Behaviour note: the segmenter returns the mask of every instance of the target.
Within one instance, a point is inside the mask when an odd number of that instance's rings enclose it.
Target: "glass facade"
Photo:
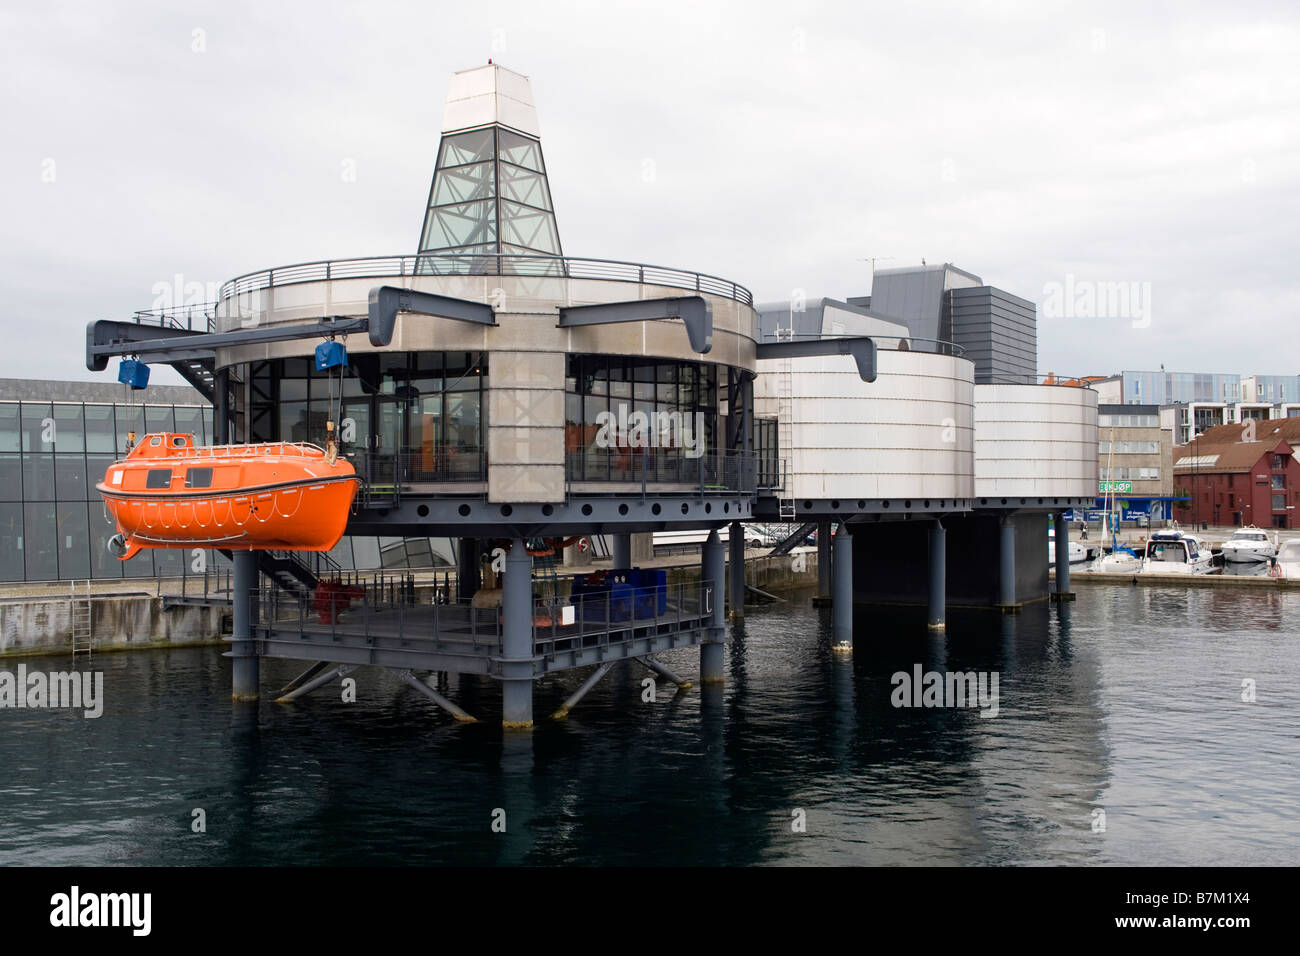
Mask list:
[[[717,365],[603,355],[571,355],[567,357],[565,435],[567,475],[570,481],[635,481],[694,482],[700,479],[700,463],[707,454],[716,454],[719,423]]]
[[[443,136],[420,238],[419,251],[440,257],[419,262],[420,271],[431,273],[496,273],[499,253],[502,273],[560,274],[560,263],[509,257],[510,252],[523,256],[560,256],[561,246],[539,141],[500,127],[494,126]]]
[[[41,581],[98,578],[145,577],[181,572],[182,551],[143,551],[128,562],[119,562],[107,552],[106,541],[117,531],[94,487],[125,444],[126,433],[134,428],[141,435],[147,427],[171,430],[180,422],[201,443],[211,440],[211,408],[203,406],[143,405],[22,401],[0,403],[0,581]]]

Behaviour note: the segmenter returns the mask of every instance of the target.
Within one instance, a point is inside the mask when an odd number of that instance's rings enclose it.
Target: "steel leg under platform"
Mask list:
[[[415,689],[447,712],[458,721],[465,722],[476,722],[476,718],[470,715],[439,693],[425,681],[418,678],[408,669],[392,669],[392,673],[404,682]]]
[[[1070,577],[1069,543],[1070,545],[1069,529],[1062,512],[1058,512],[1054,515],[1055,551],[1055,587],[1053,598],[1057,600],[1073,600],[1075,595],[1071,592]]]
[[[711,615],[707,639],[700,644],[701,681],[706,684],[724,682],[725,610],[724,586],[725,576],[725,550],[715,529],[710,534],[702,549],[702,586],[705,611]]]
[[[734,521],[729,528],[729,549],[728,572],[729,576],[728,601],[731,619],[739,619],[744,617],[745,581],[745,545],[743,524]]]
[[[310,680],[306,679],[311,670],[297,678],[291,684],[296,684],[300,681],[305,681],[298,686],[293,686],[277,698],[277,703],[288,703],[317,689],[337,679],[341,679],[356,669],[356,665],[340,665],[323,675]],[[329,666],[325,662],[317,667]]]
[[[534,653],[532,622],[532,559],[527,553],[523,539],[514,539],[507,556],[503,588],[502,674],[503,700],[503,726],[512,729],[527,729],[533,726],[533,685]]]
[[[570,712],[586,695],[597,683],[605,677],[613,666],[613,662],[605,662],[598,667],[579,687],[574,693],[570,695],[556,711],[551,715],[553,719],[557,720],[566,718]]]
[[[1002,518],[999,530],[999,579],[998,606],[1006,613],[1017,613],[1022,606],[1016,602],[1016,569],[1015,552],[1016,538],[1014,517],[1007,516]]]
[[[252,636],[252,620],[258,574],[256,553],[246,550],[233,552],[232,617],[232,698],[236,700],[255,700],[259,694],[259,660]]]
[[[840,652],[851,652],[853,644],[853,620],[854,604],[853,600],[852,543],[846,524],[841,523],[835,536],[833,565],[834,575],[834,599],[833,612],[834,650]]]
[[[822,522],[817,525],[817,542],[818,584],[817,593],[812,604],[817,607],[828,607],[833,605],[833,591],[832,576],[833,572],[831,522]]]
[[[940,520],[936,519],[930,531],[929,540],[929,584],[928,627],[935,630],[942,630],[946,628],[946,531]]]

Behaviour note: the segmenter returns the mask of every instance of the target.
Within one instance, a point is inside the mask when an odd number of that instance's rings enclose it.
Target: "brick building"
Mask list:
[[[1270,427],[1274,422],[1259,423],[1254,441],[1241,441],[1242,425],[1220,426],[1174,452],[1174,480],[1177,488],[1186,490],[1192,499],[1178,516],[1196,523],[1207,522],[1220,525],[1255,525],[1259,527],[1288,529],[1300,527],[1300,465],[1285,429]]]

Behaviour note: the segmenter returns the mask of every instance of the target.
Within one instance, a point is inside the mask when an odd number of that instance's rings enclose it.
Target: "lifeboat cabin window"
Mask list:
[[[150,446],[160,446],[162,442],[161,436],[153,436],[150,441]]]
[[[172,443],[173,447],[185,447],[189,444],[186,436],[180,435],[176,435],[172,437]]]
[[[188,469],[186,473],[185,486],[188,488],[209,488],[212,486],[213,472],[213,468],[209,467]]]
[[[146,489],[163,489],[170,488],[172,474],[172,470],[168,468],[166,469],[149,469],[146,476]]]

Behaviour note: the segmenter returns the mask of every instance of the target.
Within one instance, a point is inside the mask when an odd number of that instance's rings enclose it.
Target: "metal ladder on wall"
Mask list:
[[[778,452],[782,464],[781,487],[778,499],[780,516],[783,521],[793,520],[796,514],[790,470],[792,458],[793,426],[792,418],[793,360],[788,356],[782,359],[777,379]],[[789,327],[779,327],[775,330],[777,341],[793,341],[793,324],[791,315]]]
[[[94,644],[90,590],[90,580],[82,582],[72,582],[70,600],[72,650],[74,661],[78,653],[86,653],[89,657],[93,652]],[[84,588],[79,595],[78,585],[84,583]]]

